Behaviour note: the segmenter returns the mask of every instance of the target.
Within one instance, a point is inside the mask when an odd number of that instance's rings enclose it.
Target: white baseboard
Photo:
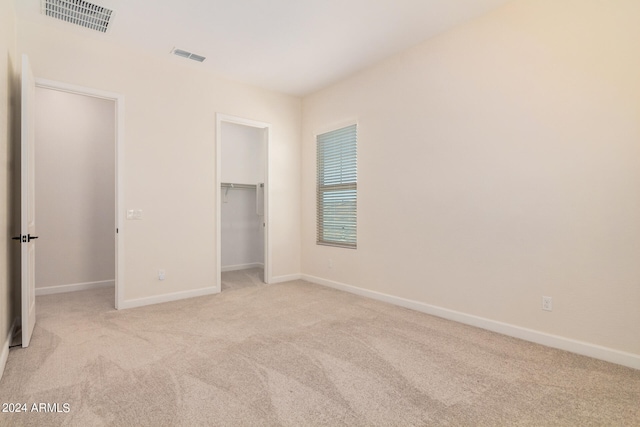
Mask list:
[[[303,279],[302,278],[302,274],[291,274],[289,275],[275,276],[271,278],[270,284],[274,284]]]
[[[82,283],[72,284],[55,286],[43,287],[36,288],[35,291],[36,296],[70,292],[92,289],[103,287],[112,287],[116,284],[114,280],[107,280],[105,281],[88,282]]]
[[[0,380],[2,378],[6,364],[9,354],[9,350],[13,336],[15,330],[18,324],[19,318],[15,318],[12,325],[9,329],[8,334],[3,344],[2,343],[2,348],[0,352]]]
[[[252,268],[264,268],[264,264],[262,263],[251,263],[247,264],[242,264],[226,266],[222,266],[221,268],[221,272],[225,272],[241,270]]]
[[[194,290],[177,292],[148,297],[129,300],[125,300],[119,305],[118,309],[126,309],[173,301],[190,298],[216,294],[220,292],[220,287],[208,287],[206,288],[196,289]]]
[[[301,279],[314,283],[385,302],[466,324],[550,347],[559,349],[632,368],[640,370],[640,355],[625,352],[594,344],[542,332],[456,311],[374,291],[369,290],[325,279],[303,274]]]

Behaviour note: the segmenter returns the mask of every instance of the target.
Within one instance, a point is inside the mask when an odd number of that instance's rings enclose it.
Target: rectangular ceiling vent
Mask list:
[[[93,4],[83,0],[42,0],[42,12],[44,15],[104,33],[106,32],[111,21],[113,11],[104,7]]]
[[[194,60],[199,62],[203,62],[206,58],[203,56],[198,55],[184,50],[174,48],[171,52],[172,53],[178,56]]]

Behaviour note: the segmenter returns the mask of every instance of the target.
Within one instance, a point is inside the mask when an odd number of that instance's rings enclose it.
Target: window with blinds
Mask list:
[[[317,244],[351,248],[356,248],[357,240],[357,127],[356,124],[318,135],[317,137]]]

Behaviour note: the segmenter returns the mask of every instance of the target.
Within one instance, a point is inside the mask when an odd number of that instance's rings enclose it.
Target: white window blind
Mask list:
[[[317,136],[317,244],[352,248],[356,248],[357,241],[357,126],[356,124],[318,135]]]

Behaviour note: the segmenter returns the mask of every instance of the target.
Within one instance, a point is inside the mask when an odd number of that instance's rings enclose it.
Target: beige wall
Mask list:
[[[514,325],[640,355],[640,203],[640,33],[638,1],[517,0],[303,100],[302,225],[303,273]],[[348,250],[315,245],[315,131],[355,117],[359,124],[358,250]],[[541,296],[553,296],[553,312],[541,311]]]
[[[34,76],[123,94],[125,99],[124,148],[124,205],[119,209],[143,209],[143,221],[126,221],[121,225],[124,239],[124,300],[131,300],[214,287],[216,280],[215,259],[215,112],[272,123],[271,178],[271,194],[273,250],[273,276],[299,273],[300,269],[300,161],[300,99],[221,79],[167,54],[166,60],[144,55],[93,37],[83,37],[50,27],[19,21],[18,26],[18,51],[30,55]],[[166,280],[158,282],[157,271],[161,268],[166,271]]]
[[[15,139],[15,111],[13,97],[15,97],[15,78],[16,50],[15,20],[13,6],[13,2],[9,0],[0,0],[0,207],[0,334],[0,345],[4,344],[14,318],[17,314],[17,308],[14,307],[15,299],[12,294],[12,281],[10,265],[12,265],[11,254],[13,246],[17,244],[11,240],[11,233],[17,230],[11,228],[12,205],[11,201],[12,169],[11,164],[13,156],[12,143]],[[0,354],[5,349],[0,348]]]
[[[36,215],[38,236],[35,272],[37,288],[43,288],[115,280],[115,101],[36,87],[35,156]]]

